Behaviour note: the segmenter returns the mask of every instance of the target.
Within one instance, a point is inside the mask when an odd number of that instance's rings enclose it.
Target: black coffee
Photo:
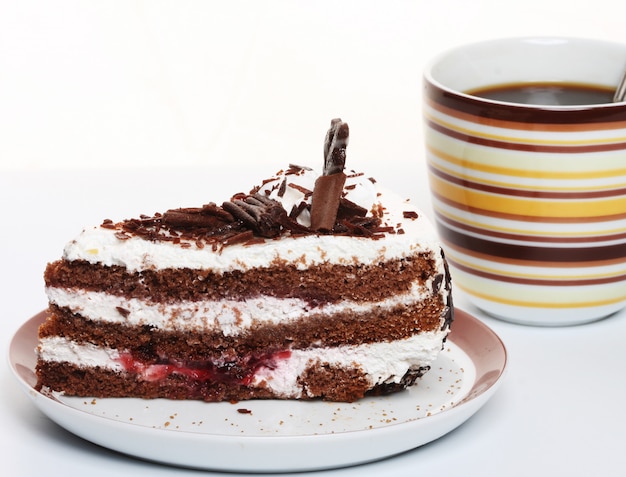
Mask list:
[[[608,103],[612,102],[614,92],[611,88],[595,85],[568,83],[547,83],[523,83],[507,84],[491,86],[468,91],[465,93],[483,98],[514,103],[542,105],[584,105]]]

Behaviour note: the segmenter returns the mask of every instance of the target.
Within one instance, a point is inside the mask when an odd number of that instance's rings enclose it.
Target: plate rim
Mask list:
[[[477,361],[496,360],[498,365],[491,366],[491,371],[476,376],[472,387],[460,401],[448,408],[430,416],[369,429],[357,429],[325,434],[281,435],[227,435],[216,433],[152,428],[130,422],[124,422],[105,416],[100,416],[72,407],[49,395],[37,391],[18,368],[19,364],[34,374],[35,350],[33,345],[30,368],[18,355],[27,355],[20,340],[31,333],[31,342],[36,344],[36,330],[47,314],[46,310],[39,312],[21,325],[11,339],[7,356],[12,373],[41,412],[62,427],[84,439],[115,451],[135,457],[176,466],[218,471],[241,472],[290,472],[319,470],[343,467],[379,460],[420,446],[437,439],[461,425],[487,402],[499,387],[508,367],[508,352],[502,339],[486,324],[466,311],[456,308],[454,321],[447,339],[459,347],[478,368]],[[249,454],[258,454],[258,446],[265,452],[277,443],[297,447],[313,441],[322,447],[335,446],[340,443],[353,440],[370,439],[382,441],[385,436],[399,433],[406,434],[410,441],[395,449],[381,449],[377,455],[350,455],[324,463],[288,462],[267,462],[250,466],[239,461],[236,465],[217,465],[213,462],[205,464],[188,462],[161,455],[153,456],[121,449],[96,440],[77,429],[71,429],[67,422],[68,416],[80,419],[88,419],[95,424],[109,422],[103,426],[110,428],[130,429],[154,440],[155,436],[174,436],[187,444],[206,443],[216,440],[221,444],[229,447],[238,446]],[[438,430],[427,437],[414,435],[413,431],[425,422]],[[472,342],[472,336],[478,333],[482,339],[478,344]],[[60,409],[61,417],[51,411],[56,408]],[[280,453],[281,458],[287,453],[283,449]],[[480,380],[490,373],[486,381]]]

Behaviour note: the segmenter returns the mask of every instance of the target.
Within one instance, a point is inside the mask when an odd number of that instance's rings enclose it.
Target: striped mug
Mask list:
[[[611,315],[626,306],[626,102],[612,102],[612,95],[626,66],[626,45],[578,38],[508,38],[462,46],[434,58],[424,72],[423,108],[426,155],[435,221],[446,252],[455,286],[464,292],[470,302],[488,314],[517,323],[552,326],[585,323]]]

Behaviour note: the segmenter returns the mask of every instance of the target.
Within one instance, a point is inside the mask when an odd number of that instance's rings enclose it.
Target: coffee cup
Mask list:
[[[613,94],[626,67],[626,44],[579,38],[548,38],[504,38],[457,47],[434,58],[425,69],[423,83],[423,105],[426,158],[435,221],[450,265],[453,283],[473,305],[490,315],[516,323],[551,326],[581,324],[609,316],[626,306],[626,102],[613,102]]]

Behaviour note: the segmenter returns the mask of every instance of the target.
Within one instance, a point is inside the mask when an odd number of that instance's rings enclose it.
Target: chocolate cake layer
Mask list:
[[[40,337],[61,336],[78,343],[87,343],[123,350],[133,350],[133,353],[141,354],[146,361],[154,361],[164,355],[186,360],[197,360],[218,358],[225,355],[244,356],[256,352],[260,349],[271,350],[319,348],[344,345],[359,345],[376,342],[402,340],[415,334],[440,330],[442,320],[442,306],[434,298],[408,306],[399,306],[389,309],[375,307],[368,313],[357,314],[348,312],[332,315],[308,314],[294,321],[277,324],[260,324],[252,327],[235,336],[226,336],[218,330],[211,332],[180,332],[158,329],[148,326],[137,327],[121,326],[117,324],[87,320],[67,310],[51,306],[52,315],[40,328]]]
[[[48,376],[46,386],[47,390],[62,389],[67,396],[96,396],[102,398],[111,398],[131,396],[140,396],[147,399],[162,398],[181,400],[195,399],[210,402],[281,398],[270,389],[264,386],[253,387],[231,380],[195,380],[181,374],[172,374],[163,380],[155,381],[147,381],[129,373],[121,373],[96,367],[92,368],[79,367],[66,363],[45,362],[38,365],[38,374]],[[382,395],[392,393],[411,385],[426,372],[428,368],[409,370],[398,383],[376,385],[373,389],[362,373],[358,368],[345,369],[318,362],[313,364],[300,376],[298,384],[302,389],[302,400],[322,399],[332,401],[353,402],[367,395]]]
[[[261,295],[282,298],[300,298],[314,305],[342,300],[367,301],[378,301],[388,297],[408,292],[413,282],[423,283],[437,274],[431,253],[421,253],[413,256],[383,262],[375,266],[341,265],[325,264],[300,270],[293,264],[278,264],[270,268],[256,268],[245,272],[235,271],[219,274],[206,270],[184,269],[144,270],[140,272],[130,273],[122,266],[105,266],[80,260],[75,261],[59,260],[48,265],[44,275],[46,286],[100,291],[105,290],[109,294],[160,302],[232,299],[240,300]],[[442,273],[432,282],[439,287],[444,279]]]

